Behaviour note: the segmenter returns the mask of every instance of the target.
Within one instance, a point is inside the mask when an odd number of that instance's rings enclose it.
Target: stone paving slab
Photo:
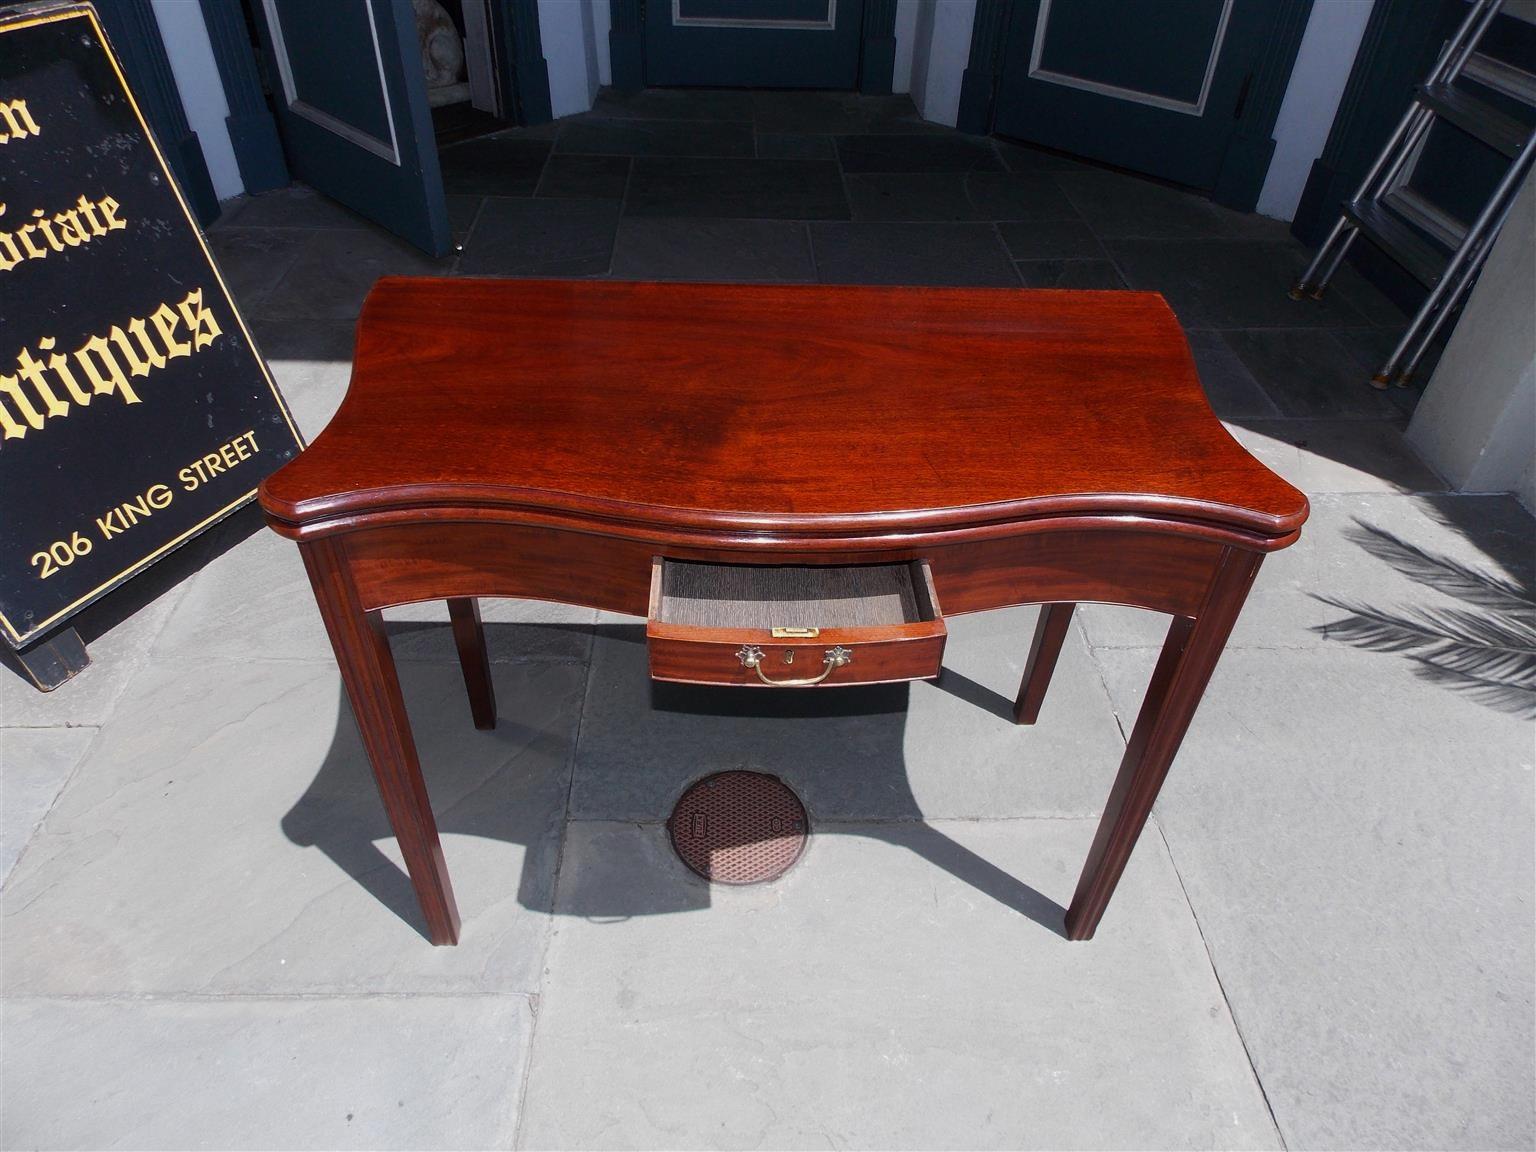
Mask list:
[[[1291,327],[1276,327],[1224,332],[1224,338],[1287,418],[1306,418],[1383,420],[1399,424],[1407,424],[1394,389],[1378,390],[1368,386],[1368,373],[1363,371],[1345,342],[1305,326]]]
[[[246,317],[247,323],[270,366],[279,372],[283,362],[350,362],[355,342],[355,319],[267,319]]]
[[[1084,167],[1052,174],[1054,179],[1100,237],[1173,239],[1226,238],[1230,235],[1227,219],[1209,201],[1125,173]]]
[[[443,148],[440,153],[445,192],[455,195],[532,196],[551,149],[551,143],[512,136],[492,135],[466,140]]]
[[[296,544],[264,529],[200,571],[155,644],[155,655],[168,658],[299,659],[332,662],[334,657]],[[481,601],[489,654],[493,662],[536,660],[585,661],[590,645],[594,610],[545,602],[489,599]],[[445,601],[430,601],[386,610],[396,660],[457,661]]]
[[[97,733],[96,728],[42,728],[28,729],[0,728],[0,883],[7,876]]]
[[[833,160],[731,159],[641,155],[635,160],[624,202],[624,215],[653,217],[806,220],[848,220],[850,216],[841,171]],[[746,156],[753,155],[750,134]]]
[[[1364,492],[1414,493],[1445,491],[1445,483],[1417,457],[1396,426],[1384,421],[1321,420],[1269,420],[1247,419],[1227,427],[1249,452],[1296,487],[1310,494]]]
[[[619,223],[612,269],[614,277],[647,280],[692,280],[770,282],[789,281],[812,282],[816,275],[805,225],[795,220],[741,220],[629,217]]]
[[[314,228],[365,229],[372,227],[364,218],[332,199],[302,184],[294,185],[255,195],[244,195],[221,204],[222,215],[218,219],[215,234],[230,228],[246,229],[251,228],[309,229]]]
[[[1358,652],[1334,645],[1322,650],[1228,650],[1165,786],[1155,811],[1282,1132],[1292,1148],[1530,1148],[1536,1139],[1532,1085],[1536,1076],[1536,961],[1536,844],[1531,723],[1414,676],[1410,661],[1397,654]],[[1122,718],[1138,708],[1151,651],[1097,651]],[[1105,926],[1116,926],[1127,905],[1112,905]]]
[[[560,133],[556,149],[560,154],[596,154],[647,157],[753,157],[754,151],[752,123],[714,120],[696,120],[684,123],[666,120],[609,119],[593,116],[566,125]]]
[[[1510,496],[1351,494],[1312,494],[1312,513],[1296,544],[1266,558],[1227,647],[1318,647],[1329,642],[1321,628],[1348,615],[1319,597],[1326,596],[1380,609],[1413,603],[1465,608],[1465,602],[1407,574],[1367,550],[1367,543],[1393,550],[1402,563],[1408,556],[1361,526],[1382,530],[1420,549],[1493,574],[1507,573],[1536,588],[1536,529],[1529,514]],[[1130,608],[1089,604],[1076,614],[1092,648],[1160,646],[1167,631],[1168,616]]]
[[[110,717],[117,702],[147,658],[148,650],[185,590],[186,582],[181,582],[101,634],[83,634],[92,665],[52,692],[42,693],[10,667],[0,667],[0,727],[51,727],[100,726]]]
[[[1058,936],[1059,918],[1092,835],[1092,820],[1020,820],[823,826],[800,863],[778,883],[749,889],[707,891],[669,854],[661,826],[576,821],[567,844],[519,1144],[529,1148],[1159,1148],[1271,1148],[1279,1143],[1169,859],[1154,832],[1136,853],[1097,940],[1075,945]],[[1041,890],[1029,907],[1044,923],[976,887],[989,869]],[[960,846],[959,876],[934,863],[935,843]],[[701,898],[695,910],[663,916],[686,885]]]
[[[1018,287],[1022,284],[993,225],[984,223],[893,223],[887,222],[821,223],[812,223],[810,230],[820,281],[833,284],[942,285],[982,287]]]
[[[9,1003],[4,1009],[3,1091],[5,1102],[0,1140],[7,1148],[406,1149],[510,1148],[532,1027],[530,1004],[525,996],[423,997],[406,998],[273,999],[201,1001],[120,1001],[30,1000]]]
[[[344,399],[351,376],[350,348],[343,357],[337,360],[323,359],[324,352],[307,356],[269,359],[269,367],[292,416],[306,442],[312,442],[330,421]]]
[[[371,226],[355,230],[320,228],[307,234],[301,251],[278,283],[266,292],[239,301],[245,315],[289,319],[355,319],[369,290],[379,277],[387,275],[444,275],[452,268],[452,257],[432,258],[402,240]]]
[[[494,670],[501,719],[494,733],[473,730],[459,670],[449,664],[405,664],[402,681],[465,927],[458,948],[432,948],[421,934],[420,916],[332,665],[315,662],[198,661],[154,661],[139,677],[71,780],[8,882],[3,895],[6,992],[11,995],[421,993],[530,991],[538,980],[568,785],[569,763],[584,679],[581,667],[556,664],[497,665]]]
[[[1057,177],[1102,240],[1132,289],[1161,292],[1185,327],[1242,330],[1273,328],[1304,330],[1333,326],[1356,327],[1369,322],[1349,301],[1348,294],[1330,290],[1322,301],[1291,301],[1287,290],[1307,264],[1305,251],[1296,243],[1201,237],[1123,238],[1076,197],[1079,187],[1088,186],[1087,178],[1069,174]],[[1137,208],[1135,191],[1127,187],[1122,205],[1130,222],[1120,226],[1149,231],[1162,214]],[[1208,226],[1197,219],[1212,209],[1205,202],[1167,190],[1183,227],[1185,214],[1197,215],[1191,229]],[[1299,383],[1304,366],[1285,356],[1269,356],[1264,362],[1280,378]],[[1275,399],[1274,390],[1248,357],[1243,360]],[[1266,344],[1268,352],[1295,352],[1294,344],[1278,348]],[[1349,382],[1351,398],[1361,382],[1356,374]],[[1384,398],[1379,409],[1384,416],[1393,409]],[[1291,415],[1322,415],[1311,410],[1293,410]],[[1132,179],[1130,183],[1146,189],[1146,183]],[[1331,349],[1346,358],[1341,345]]]
[[[840,820],[1095,814],[1101,809],[1124,746],[1095,669],[1076,636],[1063,652],[1040,722],[1031,728],[1013,724],[1010,713],[1033,632],[1036,608],[950,618],[944,676],[937,682],[793,692],[651,684],[642,625],[599,623],[572,794],[572,817],[583,819],[663,820],[687,784],[712,772],[744,767],[780,775],[799,791],[814,817]]]
[[[1241,360],[1225,341],[1219,331],[1199,329],[1185,332],[1207,398],[1216,414],[1226,421],[1266,420],[1280,417],[1280,412]]]
[[[1070,259],[1104,259],[1108,253],[1088,226],[1081,221],[1061,220],[1054,221],[1003,222],[998,224],[998,230],[1014,260]]]
[[[1040,260],[1036,261],[1015,261],[1015,267],[1025,288],[1041,288],[1105,290],[1120,290],[1125,287],[1114,264],[1107,260]]]
[[[620,207],[620,200],[532,200],[495,196],[487,197],[466,240],[455,268],[467,275],[524,276],[558,278],[604,275],[609,272]]]
[[[209,234],[208,241],[224,283],[238,303],[257,299],[276,286],[298,258],[304,246],[308,231],[299,229],[260,227],[252,228],[225,226],[222,219],[219,228]],[[335,214],[352,222],[351,227],[365,227],[361,219],[316,194],[311,194],[308,202],[328,204]],[[243,206],[247,210],[254,209],[262,202],[248,199]]]

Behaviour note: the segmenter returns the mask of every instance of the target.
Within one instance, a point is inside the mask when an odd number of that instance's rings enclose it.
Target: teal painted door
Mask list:
[[[1013,7],[995,113],[995,132],[1206,190],[1214,188],[1274,16],[1271,0],[1017,0]]]
[[[448,217],[410,0],[255,0],[254,7],[268,58],[285,158],[295,177],[434,255],[446,254],[451,243]]]
[[[863,0],[647,0],[645,15],[645,76],[647,84],[688,86],[852,89],[857,85]]]

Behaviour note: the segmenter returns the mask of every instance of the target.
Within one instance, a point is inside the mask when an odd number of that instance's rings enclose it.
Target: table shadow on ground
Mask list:
[[[564,885],[557,909],[554,879],[566,823],[573,758],[566,734],[541,727],[537,701],[520,700],[499,686],[497,728],[487,733],[473,730],[458,667],[444,663],[399,662],[399,679],[412,712],[415,739],[441,837],[472,836],[525,845],[517,901],[530,911],[609,920],[707,909],[712,889],[668,851],[647,883]],[[712,722],[769,718],[787,724],[857,719],[860,748],[851,773],[840,780],[842,790],[878,789],[891,815],[879,821],[841,810],[836,792],[816,791],[797,772],[780,772],[806,803],[813,835],[854,834],[905,847],[1001,904],[1061,937],[1066,909],[927,823],[909,784],[903,749],[910,685],[900,683],[795,693],[651,683],[650,708]],[[293,844],[317,849],[385,907],[426,937],[424,921],[406,871],[379,847],[393,837],[348,705],[339,699],[337,729],[319,771],[282,820],[282,831]],[[504,883],[511,878],[457,872],[451,839],[444,849],[467,929],[472,930],[472,909],[499,894],[472,891],[473,886]],[[965,677],[946,670],[939,687],[995,714],[1011,716],[1011,701]],[[487,642],[498,651],[517,651],[523,632],[552,625],[487,624]],[[653,780],[668,811],[689,783],[721,767],[711,767],[683,780]],[[605,638],[644,644],[644,628],[631,625],[597,625],[595,631]],[[391,623],[391,635],[447,624]],[[419,705],[451,695],[457,703],[441,707]],[[533,665],[497,665],[502,680],[517,673],[504,671]],[[845,770],[838,764],[807,767],[804,772]]]

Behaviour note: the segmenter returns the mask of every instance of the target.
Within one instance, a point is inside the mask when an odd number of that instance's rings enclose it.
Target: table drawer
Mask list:
[[[653,562],[647,634],[652,677],[658,680],[757,687],[828,687],[933,678],[938,676],[947,633],[926,562],[840,567],[701,564],[657,558]]]

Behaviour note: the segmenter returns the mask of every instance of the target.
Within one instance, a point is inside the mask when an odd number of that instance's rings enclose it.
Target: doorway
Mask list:
[[[512,126],[516,86],[510,82],[507,64],[498,52],[496,35],[497,7],[491,0],[413,0],[413,10],[435,139],[440,146],[492,133]]]
[[[520,66],[520,49],[537,55],[536,9],[525,0],[365,0],[351,4],[316,4],[308,0],[242,0],[254,32],[265,79],[260,99],[274,113],[282,158],[291,175],[434,255],[446,254],[452,244],[438,146],[501,130],[528,119],[547,119],[547,77]],[[519,79],[546,90],[542,109],[519,89]],[[237,69],[225,71],[226,86],[240,82]]]

